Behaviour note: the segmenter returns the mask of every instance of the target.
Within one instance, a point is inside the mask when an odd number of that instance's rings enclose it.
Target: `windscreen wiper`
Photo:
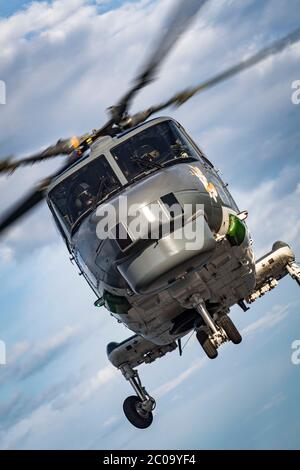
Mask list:
[[[144,170],[151,170],[156,168],[159,169],[163,168],[163,166],[158,162],[152,159],[151,156],[146,155],[148,156],[146,157],[132,157],[130,158],[132,162],[137,163],[140,168]]]
[[[162,166],[164,168],[168,166],[170,166],[176,162],[177,163],[181,163],[192,162],[197,161],[197,158],[189,155],[190,156],[184,157],[173,157],[163,163]]]

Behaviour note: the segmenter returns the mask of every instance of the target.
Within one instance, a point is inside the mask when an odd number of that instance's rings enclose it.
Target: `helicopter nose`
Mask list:
[[[203,211],[200,211],[181,227],[151,244],[147,246],[139,254],[134,253],[130,256],[118,262],[117,269],[135,293],[142,294],[146,294],[153,291],[162,289],[165,285],[169,286],[184,274],[202,266],[206,263],[216,246],[216,242],[208,225]]]

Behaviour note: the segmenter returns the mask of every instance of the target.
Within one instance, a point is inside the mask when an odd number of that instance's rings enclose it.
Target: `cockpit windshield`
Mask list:
[[[69,230],[88,209],[95,207],[97,203],[102,201],[108,195],[121,186],[119,181],[107,161],[104,154],[82,167],[60,183],[50,192],[49,197],[50,202],[53,206],[67,228]]]
[[[112,149],[111,152],[114,158],[128,180],[132,180],[144,172],[160,168],[169,162],[176,160],[183,160],[191,158],[199,161],[199,156],[194,148],[185,136],[176,125],[173,121],[166,121],[150,127],[128,139]]]

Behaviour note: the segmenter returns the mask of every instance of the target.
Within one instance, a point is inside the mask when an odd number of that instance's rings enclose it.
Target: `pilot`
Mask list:
[[[144,158],[157,159],[160,157],[160,153],[159,149],[154,147],[153,145],[150,145],[147,143],[142,145],[137,149],[136,155],[137,153],[138,158]]]
[[[178,139],[176,139],[171,146],[172,151],[176,159],[177,158],[188,158],[189,156],[183,143]]]
[[[150,158],[157,159],[160,157],[160,151],[157,149],[153,149],[150,153],[149,151],[149,155],[152,157]]]
[[[86,183],[80,183],[76,189],[75,194],[75,207],[78,215],[80,215],[86,211],[89,207],[91,207],[95,200],[95,198],[93,194],[92,193],[90,185]]]

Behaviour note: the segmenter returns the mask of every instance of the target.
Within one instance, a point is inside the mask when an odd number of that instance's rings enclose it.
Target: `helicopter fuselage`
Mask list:
[[[199,317],[189,299],[196,293],[202,298],[213,317],[227,312],[231,306],[244,299],[252,292],[255,285],[255,264],[251,240],[246,224],[228,189],[211,163],[179,124],[171,118],[158,118],[118,136],[99,139],[93,146],[91,154],[60,176],[49,188],[48,203],[71,254],[98,298],[97,305],[106,307],[115,318],[137,334],[158,345],[166,345],[183,336],[193,329],[195,322]],[[103,175],[93,181],[101,160]],[[173,153],[167,152],[168,142]],[[88,177],[88,166],[92,176]],[[96,190],[90,191],[94,183]],[[137,222],[136,213],[141,217]]]

